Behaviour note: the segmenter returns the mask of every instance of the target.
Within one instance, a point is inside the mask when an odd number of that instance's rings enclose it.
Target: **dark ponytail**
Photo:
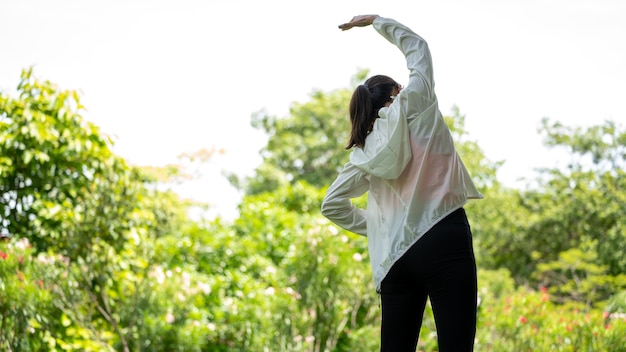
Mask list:
[[[349,107],[350,118],[352,125],[352,129],[350,139],[346,149],[350,149],[354,146],[360,147],[364,146],[365,140],[371,129],[375,116],[371,95],[367,86],[363,85],[359,85],[354,92],[351,99]]]
[[[371,77],[356,88],[352,96],[349,107],[350,118],[352,126],[349,142],[345,149],[349,149],[354,146],[364,148],[365,140],[372,129],[376,118],[378,118],[378,112],[380,108],[384,107],[386,103],[392,101],[391,95],[393,91],[398,85],[394,80],[389,77],[381,75],[377,75]]]

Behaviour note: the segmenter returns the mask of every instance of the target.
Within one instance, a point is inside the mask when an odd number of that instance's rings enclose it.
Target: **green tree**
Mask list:
[[[359,335],[370,333],[378,318],[376,302],[377,298],[372,282],[367,253],[367,243],[365,239],[337,228],[326,220],[319,217],[319,205],[324,194],[323,190],[301,181],[278,189],[273,192],[245,196],[241,206],[241,215],[235,222],[233,228],[237,237],[250,257],[258,255],[270,259],[270,266],[276,270],[275,281],[267,283],[276,296],[272,304],[273,315],[270,319],[273,327],[273,335],[268,341],[272,344],[263,346],[272,349],[296,351],[328,351],[355,348]],[[247,266],[246,274],[252,274],[256,271]],[[263,278],[266,274],[258,271],[255,276]],[[377,339],[370,339],[369,344],[377,343]]]
[[[154,286],[149,277],[153,267],[154,239],[175,230],[184,219],[183,208],[173,194],[157,191],[145,174],[111,152],[111,140],[101,134],[97,127],[84,121],[81,115],[82,107],[77,91],[61,90],[50,82],[36,80],[29,69],[22,73],[15,99],[4,93],[0,95],[0,221],[2,234],[14,241],[25,239],[33,249],[33,256],[48,255],[56,258],[54,266],[46,270],[63,274],[48,289],[56,306],[67,320],[62,324],[66,332],[48,331],[59,346],[67,339],[77,339],[73,332],[80,331],[84,340],[98,341],[102,348],[115,346],[120,350],[135,350],[146,337],[143,333],[144,315],[154,313],[149,303]],[[9,306],[1,314],[11,316],[15,307]],[[42,316],[36,313],[28,321],[37,321]],[[2,291],[2,300],[9,299],[7,291]],[[28,329],[33,329],[35,323],[29,323]],[[38,325],[43,329],[46,325],[39,321]]]
[[[333,92],[327,93],[320,91],[312,93],[310,102],[292,104],[289,118],[279,118],[260,112],[253,116],[252,125],[258,129],[262,129],[269,137],[267,145],[261,152],[263,160],[255,174],[246,184],[247,193],[252,194],[275,189],[290,182],[296,182],[304,180],[313,185],[320,187],[324,185],[335,176],[338,170],[347,160],[347,154],[345,150],[347,125],[349,120],[346,108],[351,93],[350,89],[339,89]]]
[[[591,127],[566,127],[559,123],[551,123],[545,118],[542,123],[547,146],[568,150],[573,157],[565,170],[549,169],[544,171],[548,176],[545,188],[559,197],[558,202],[571,208],[563,210],[564,224],[572,224],[577,227],[566,231],[568,237],[573,238],[576,244],[589,240],[595,244],[599,263],[608,266],[609,275],[617,275],[625,272],[626,264],[626,249],[621,245],[626,238],[626,223],[623,216],[623,210],[626,206],[626,129],[611,120]]]
[[[489,201],[480,204],[488,207],[488,212],[480,217],[480,242],[481,260],[486,267],[495,268],[504,267],[509,269],[518,283],[537,283],[532,274],[540,263],[552,263],[563,259],[563,255],[569,257],[574,249],[584,249],[598,255],[584,261],[607,269],[606,274],[612,276],[623,274],[626,267],[626,252],[622,245],[626,232],[624,227],[623,210],[626,205],[626,179],[623,167],[625,157],[623,143],[626,133],[613,122],[587,128],[568,128],[559,123],[551,123],[545,118],[539,131],[545,136],[547,147],[561,148],[569,152],[571,159],[565,168],[556,167],[540,170],[540,177],[535,181],[536,187],[525,190],[490,190],[490,196],[498,198],[497,204]]]
[[[0,347],[12,350],[157,351],[345,351],[378,349],[380,314],[367,257],[367,240],[334,226],[318,213],[326,189],[350,155],[344,148],[349,127],[347,112],[351,89],[312,93],[310,101],[292,104],[290,116],[279,118],[257,113],[252,124],[269,134],[263,162],[250,179],[232,181],[246,190],[237,219],[229,223],[222,219],[191,221],[185,213],[194,203],[182,201],[167,188],[194,176],[189,167],[206,161],[216,150],[183,155],[180,164],[157,168],[136,168],[111,152],[111,141],[82,119],[79,95],[33,78],[31,71],[24,71],[16,99],[0,93],[0,234],[11,239],[0,245]],[[564,169],[545,169],[534,189],[518,190],[503,187],[496,178],[500,162],[491,162],[464,128],[465,118],[455,106],[446,118],[459,152],[486,199],[467,204],[479,265],[480,300],[478,345],[506,350],[551,348],[557,340],[564,341],[562,350],[573,350],[574,346],[611,350],[614,344],[623,344],[622,297],[615,292],[624,286],[624,222],[621,215],[625,204],[624,150],[625,134],[612,122],[586,129],[573,129],[544,121],[543,132],[548,146],[569,148],[573,161]],[[435,324],[428,310],[419,349],[435,350]],[[540,294],[527,287],[513,288],[513,278],[519,284],[546,285]],[[367,71],[356,74],[352,86],[363,80]],[[598,305],[608,299],[604,315]],[[365,207],[366,197],[354,200]]]

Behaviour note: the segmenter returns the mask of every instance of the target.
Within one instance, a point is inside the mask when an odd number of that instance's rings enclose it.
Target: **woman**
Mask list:
[[[347,149],[352,149],[349,161],[329,188],[322,205],[322,213],[334,223],[348,230],[367,237],[372,270],[377,292],[382,296],[381,351],[415,351],[426,302],[430,298],[437,329],[439,351],[472,351],[476,328],[477,290],[476,269],[470,227],[463,207],[467,200],[482,198],[455,149],[450,132],[439,110],[435,93],[431,58],[427,43],[407,27],[391,19],[372,15],[361,15],[338,27],[343,30],[371,25],[386,39],[397,46],[405,56],[409,73],[409,82],[404,88],[387,76],[378,75],[369,78],[354,91],[349,108],[352,128]],[[350,200],[368,192],[367,210],[356,208]]]

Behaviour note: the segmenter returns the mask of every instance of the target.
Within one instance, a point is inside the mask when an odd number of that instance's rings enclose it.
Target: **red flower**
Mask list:
[[[0,251],[0,259],[1,257],[4,261],[8,256],[8,254],[3,252],[4,251]]]
[[[543,286],[540,288],[540,289],[542,293],[547,293],[547,287]]]
[[[519,320],[522,324],[528,323],[526,322],[528,321],[527,318],[525,316],[521,316]]]

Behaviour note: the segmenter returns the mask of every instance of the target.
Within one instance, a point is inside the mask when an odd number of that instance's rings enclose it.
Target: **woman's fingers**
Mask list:
[[[363,27],[372,24],[373,20],[376,16],[377,15],[359,15],[353,17],[350,22],[339,25],[339,28],[343,30],[347,30],[352,28],[355,27]]]
[[[338,26],[340,29],[344,30],[344,31],[349,29],[353,27],[352,26],[350,23],[346,23],[342,24]]]

